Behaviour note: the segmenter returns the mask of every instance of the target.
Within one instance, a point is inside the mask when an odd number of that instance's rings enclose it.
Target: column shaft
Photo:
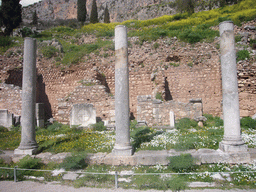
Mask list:
[[[220,149],[224,151],[236,151],[245,150],[245,146],[241,136],[240,121],[239,102],[238,89],[237,76],[236,59],[236,55],[234,33],[234,26],[232,22],[228,21],[221,23],[219,27],[220,33],[220,38],[221,60],[222,83],[223,105],[224,132],[224,136],[223,140],[220,144]]]
[[[115,60],[116,58],[115,65],[115,115],[116,137],[116,141],[113,152],[116,155],[123,156],[127,156],[132,155],[132,148],[130,143],[129,112],[129,80],[128,57],[128,50],[127,31],[126,27],[120,25],[115,28],[115,55],[116,53]]]
[[[21,142],[19,147],[15,150],[15,154],[33,154],[35,153],[38,146],[35,139],[35,119],[36,121],[35,113],[36,91],[36,40],[31,38],[25,38],[24,45],[24,55],[23,70],[22,93],[22,102],[21,125],[22,128],[21,133]]]

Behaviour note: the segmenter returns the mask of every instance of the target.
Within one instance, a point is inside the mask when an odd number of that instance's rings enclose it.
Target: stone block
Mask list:
[[[45,112],[44,109],[44,103],[36,103],[36,120],[37,126],[41,128],[44,127]]]
[[[173,128],[175,127],[175,116],[173,111],[171,111],[169,112],[170,120],[170,127]]]
[[[86,127],[92,124],[95,124],[96,122],[96,109],[94,108],[92,104],[88,104],[84,103],[86,104],[75,104],[72,106],[71,113],[70,122],[70,126],[77,125],[78,125],[82,127]]]
[[[154,165],[159,164],[164,165],[168,165],[169,161],[168,159],[169,155],[168,156],[168,151],[162,150],[160,151],[138,151],[138,152],[134,154],[135,161],[137,165]]]
[[[1,109],[0,112],[0,126],[4,126],[4,127],[8,128],[9,131],[12,126],[13,124],[14,126],[14,119],[13,114],[9,113],[7,109]]]

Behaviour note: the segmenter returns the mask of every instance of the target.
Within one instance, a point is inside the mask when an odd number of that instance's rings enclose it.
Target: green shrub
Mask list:
[[[158,47],[160,46],[159,43],[154,43],[153,48],[154,46],[154,49],[160,48]]]
[[[193,127],[198,127],[198,123],[194,120],[192,120],[188,118],[184,118],[180,119],[176,125],[176,128],[179,129],[183,130],[184,129],[189,129]]]
[[[217,127],[223,126],[224,124],[223,120],[219,117],[215,117],[214,122],[215,120],[215,122],[214,126]]]
[[[240,121],[240,123],[241,127],[246,128],[251,128],[255,129],[256,127],[256,120],[255,120],[250,117],[243,117]]]
[[[0,132],[8,132],[8,129],[2,126],[0,126]]]
[[[190,155],[192,154],[182,154],[178,156],[173,156],[169,158],[170,162],[168,166],[172,171],[179,172],[186,172],[193,171],[193,170],[195,167],[195,159]]]
[[[150,142],[153,138],[155,136],[162,133],[163,132],[157,131],[159,132],[154,132],[154,130],[148,127],[140,127],[135,129],[131,132],[131,136],[133,140],[132,144],[134,151],[138,148],[140,148],[140,145],[145,142]]]
[[[130,129],[133,130],[137,127],[135,126],[139,123],[135,120],[131,120],[133,121],[130,121]]]
[[[237,61],[244,60],[247,58],[249,59],[250,57],[250,53],[246,50],[241,50],[237,52]]]
[[[196,149],[198,143],[201,142],[200,138],[196,135],[192,133],[191,133],[187,135],[183,135],[179,137],[177,142],[174,144],[173,148],[177,151],[184,151],[192,149]]]
[[[20,160],[17,164],[19,168],[30,169],[40,169],[42,167],[43,163],[42,164],[41,159],[35,158],[30,157],[32,156],[26,155],[25,157]]]
[[[48,126],[47,129],[48,131],[53,132],[59,131],[62,127],[62,124],[58,122],[54,122],[53,124]]]
[[[12,41],[10,37],[8,36],[0,36],[0,47],[6,47],[11,45]]]
[[[106,126],[104,126],[104,122],[100,121],[100,122],[95,123],[97,124],[92,124],[93,131],[105,131],[106,130]]]
[[[59,49],[54,48],[56,47],[50,46],[45,46],[47,47],[43,47],[41,51],[42,51],[43,56],[47,58],[51,58],[57,55],[55,54],[60,51],[57,50]]]
[[[178,176],[173,177],[170,181],[169,179],[168,185],[168,188],[175,192],[181,191],[182,189],[182,191],[186,189],[187,187],[187,182],[186,182],[184,177]]]
[[[84,153],[74,153],[70,156],[67,156],[63,161],[60,166],[61,167],[68,170],[82,169],[86,167],[87,165],[86,161],[85,163],[86,154]]]
[[[157,92],[155,98],[163,101],[163,98],[161,93],[159,92]]]
[[[22,28],[20,32],[22,37],[28,37],[32,35],[33,33],[31,29],[27,27],[24,27],[23,30]]]

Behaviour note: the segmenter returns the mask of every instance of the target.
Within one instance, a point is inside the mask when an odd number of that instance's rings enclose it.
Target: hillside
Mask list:
[[[218,23],[226,19],[231,19],[235,22],[236,47],[238,55],[238,78],[241,116],[253,116],[256,112],[256,81],[255,77],[256,69],[255,49],[256,37],[255,30],[256,6],[252,0],[246,0],[239,4],[219,9],[197,13],[190,16],[186,13],[172,16],[166,16],[144,21],[130,20],[118,23],[86,25],[78,29],[62,26],[49,29],[36,36],[38,43],[38,55],[37,59],[38,77],[38,93],[37,102],[44,102],[46,106],[47,117],[53,117],[61,122],[68,123],[70,108],[74,103],[92,103],[96,108],[97,116],[104,120],[111,120],[114,116],[114,97],[115,93],[114,82],[114,27],[119,24],[127,25],[128,29],[130,77],[130,109],[134,116],[137,117],[137,96],[144,95],[151,95],[153,99],[160,94],[164,102],[172,100],[185,103],[194,98],[202,98],[204,113],[216,115],[221,115],[222,92],[221,87],[221,77],[219,53]],[[22,66],[23,39],[18,37],[14,40],[20,40],[18,44],[14,45],[0,57],[1,63],[1,90],[0,108],[6,108],[15,114],[20,114],[20,93]]]
[[[171,3],[174,0],[125,0],[127,1],[119,0],[97,0],[97,3],[99,19],[101,21],[103,20],[104,10],[107,4],[110,14],[110,18],[111,22],[120,22],[131,19],[145,20],[154,18],[165,15],[174,14],[176,13],[174,8],[172,8]],[[64,20],[69,19],[76,19],[77,15],[77,0],[43,0],[38,3],[23,8],[23,22],[32,22],[32,14],[36,11],[40,20],[45,21],[51,21],[60,19]],[[88,18],[91,11],[92,0],[87,0],[87,10]]]

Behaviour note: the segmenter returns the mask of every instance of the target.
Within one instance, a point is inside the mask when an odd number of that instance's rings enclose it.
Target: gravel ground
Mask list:
[[[3,192],[113,192],[117,191],[124,192],[142,192],[141,190],[127,189],[120,189],[122,188],[116,189],[109,189],[93,188],[83,187],[79,188],[75,188],[70,186],[57,184],[53,182],[43,183],[36,182],[30,181],[12,182],[14,181],[1,181],[0,184],[0,191]],[[226,191],[233,192],[256,192],[256,189],[247,190],[235,189],[229,190],[209,189],[204,189],[200,190],[186,190],[186,192],[222,192]],[[147,190],[147,192],[162,192],[164,191],[152,190]],[[168,190],[168,192],[171,192],[171,190]]]

